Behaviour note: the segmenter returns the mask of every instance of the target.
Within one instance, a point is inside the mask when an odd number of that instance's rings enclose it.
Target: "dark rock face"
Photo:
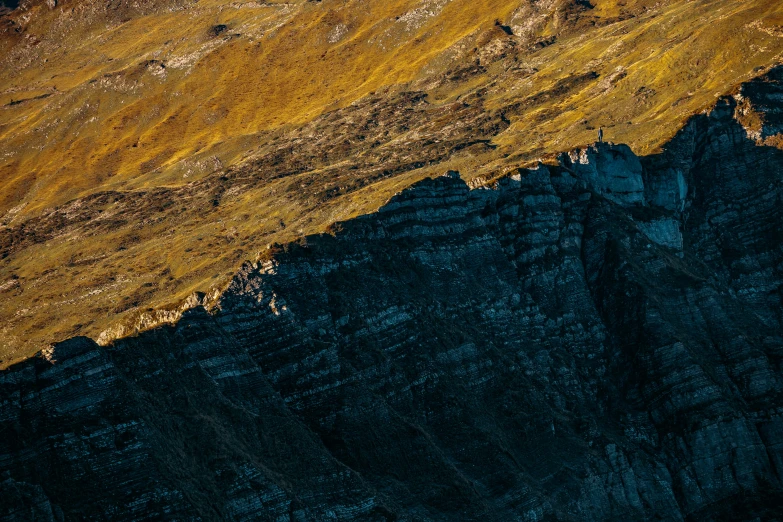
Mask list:
[[[638,159],[627,147],[601,144],[563,156],[560,166],[517,171],[490,189],[470,190],[454,173],[422,182],[398,195],[377,213],[337,225],[334,233],[275,248],[268,261],[243,266],[212,315],[201,309],[188,312],[179,323],[102,347],[85,338],[68,340],[42,356],[0,374],[0,517],[4,520],[122,519],[343,520],[665,520],[774,519],[783,510],[783,338],[781,296],[783,257],[783,152],[756,144],[734,118],[734,101],[726,98],[708,115],[695,117],[660,155]]]
[[[761,142],[773,137],[783,134],[783,83],[783,67],[778,66],[767,73],[742,85],[737,98],[742,104],[740,108],[740,116],[749,111],[757,114],[757,120],[751,134],[756,139]]]

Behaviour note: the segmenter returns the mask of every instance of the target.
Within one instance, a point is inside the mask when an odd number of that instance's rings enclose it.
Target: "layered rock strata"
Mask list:
[[[780,515],[783,495],[783,334],[781,308],[783,151],[756,143],[735,117],[736,101],[727,97],[708,114],[695,117],[658,156],[638,158],[624,145],[600,144],[562,156],[559,165],[514,172],[490,188],[469,189],[456,173],[426,180],[397,195],[377,213],[335,225],[332,235],[310,236],[296,244],[271,246],[268,259],[243,266],[213,312],[191,309],[175,324],[101,347],[85,337],[72,339],[0,375],[0,520],[150,519],[277,520],[665,520],[770,519]]]

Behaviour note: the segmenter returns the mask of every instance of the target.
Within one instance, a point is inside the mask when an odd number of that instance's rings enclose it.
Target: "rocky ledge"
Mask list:
[[[336,225],[331,235],[310,236],[295,244],[272,246],[266,260],[243,266],[212,312],[199,308],[186,312],[179,322],[101,347],[87,338],[74,338],[0,374],[0,520],[168,519],[202,520],[665,520],[773,519],[783,510],[783,338],[781,296],[783,257],[783,151],[760,144],[737,120],[737,100],[726,97],[708,114],[694,117],[660,155],[638,158],[623,145],[599,144],[561,156],[559,165],[513,172],[493,186],[469,190],[456,172],[424,181],[397,195],[377,213]]]

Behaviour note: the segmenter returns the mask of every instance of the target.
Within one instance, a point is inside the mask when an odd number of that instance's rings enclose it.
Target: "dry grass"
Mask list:
[[[45,344],[77,333],[94,336],[117,322],[133,323],[149,308],[173,308],[193,292],[222,287],[242,260],[254,257],[269,244],[324,230],[331,222],[374,210],[404,185],[450,167],[462,171],[464,177],[493,176],[534,159],[592,141],[600,124],[609,140],[629,143],[637,153],[654,152],[694,113],[707,109],[717,97],[779,60],[783,51],[783,4],[766,0],[638,1],[595,0],[592,11],[561,0],[538,12],[518,0],[347,0],[270,2],[203,0],[199,2],[103,10],[103,4],[71,0],[50,11],[42,5],[11,16],[22,31],[0,30],[0,227],[15,227],[69,201],[102,191],[145,193],[160,186],[173,190],[171,198],[157,213],[138,212],[117,226],[71,227],[19,249],[0,262],[0,367],[30,355]],[[360,149],[275,180],[273,163],[264,168],[264,183],[237,184],[213,206],[209,190],[187,188],[272,153],[283,135],[292,143],[307,143],[331,132],[328,114],[375,93],[381,100],[407,90],[425,91],[432,106],[457,102],[482,103],[485,111],[503,114],[512,125],[491,138],[496,148],[467,147],[429,164],[382,177],[328,199],[314,197],[334,177],[346,160],[360,165],[364,154]],[[409,129],[382,137],[383,144],[399,158],[401,146],[417,139],[416,120]],[[443,117],[439,124],[455,135],[464,122]],[[497,19],[515,32],[511,37],[494,24]],[[100,212],[112,214],[109,203]]]

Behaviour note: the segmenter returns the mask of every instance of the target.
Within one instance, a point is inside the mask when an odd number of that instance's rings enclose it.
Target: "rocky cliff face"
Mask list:
[[[242,267],[213,313],[198,308],[185,313],[179,323],[100,347],[87,338],[74,338],[0,374],[0,517],[4,520],[133,519],[332,520],[665,520],[773,519],[783,507],[783,339],[781,297],[783,258],[783,151],[758,144],[736,117],[737,101],[727,97],[709,114],[695,117],[658,156],[638,158],[624,145],[600,144],[563,155],[558,165],[514,172],[493,186],[470,190],[455,172],[419,183],[396,196],[377,213],[336,225],[332,235],[311,236],[295,244],[272,246],[267,260]]]

